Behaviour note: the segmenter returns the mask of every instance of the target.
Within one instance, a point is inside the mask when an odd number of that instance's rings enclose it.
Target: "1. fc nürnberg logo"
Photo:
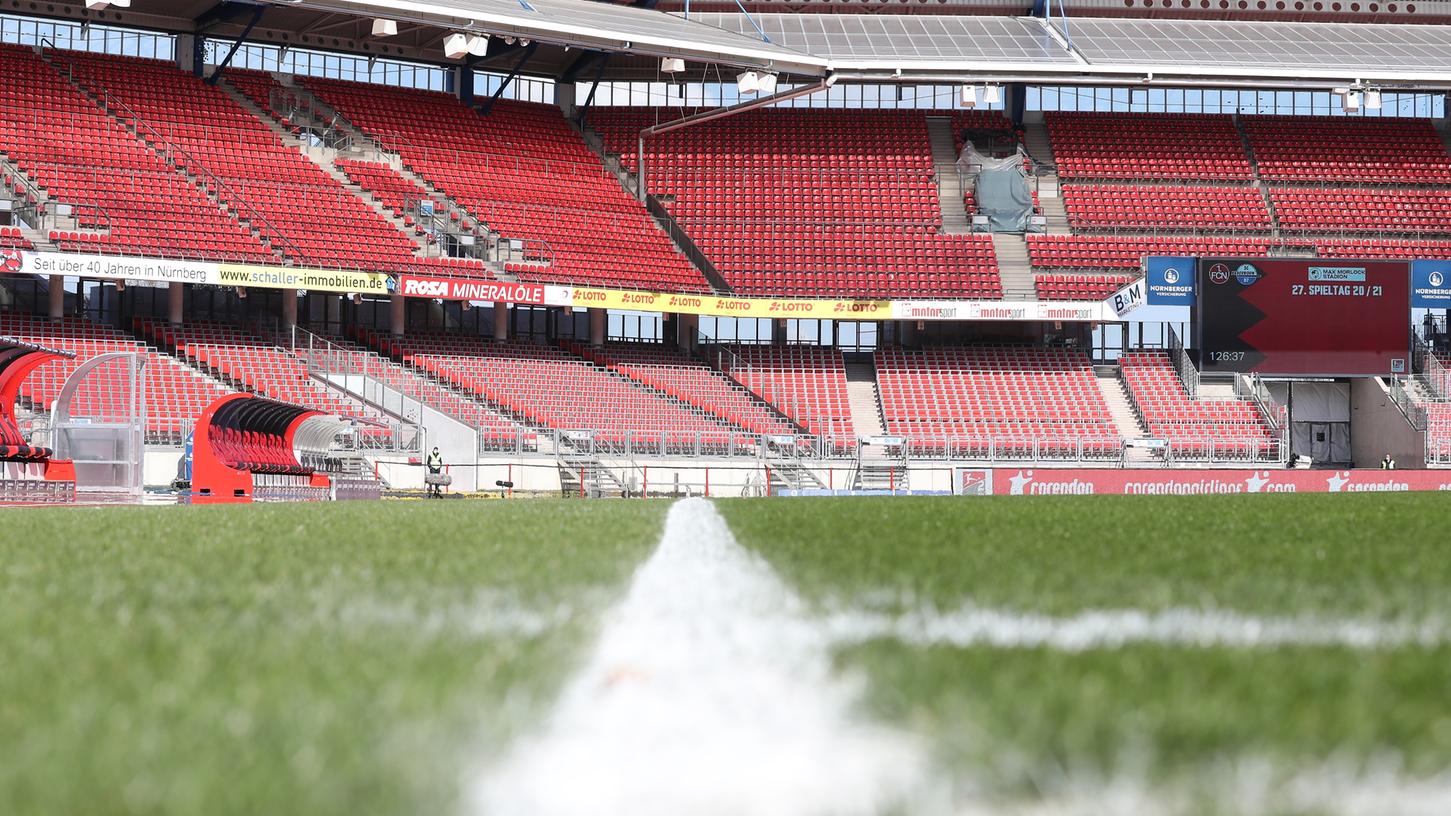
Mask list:
[[[0,272],[9,273],[16,273],[20,271],[23,265],[23,257],[20,250],[16,249],[0,249]]]
[[[1223,284],[1228,282],[1230,275],[1230,271],[1227,265],[1222,263],[1216,263],[1211,266],[1209,270],[1209,276],[1212,283],[1219,284]]]

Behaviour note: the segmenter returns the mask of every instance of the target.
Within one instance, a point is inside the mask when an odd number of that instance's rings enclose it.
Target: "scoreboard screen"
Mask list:
[[[1262,259],[1202,258],[1197,261],[1197,306],[1195,318],[1202,371],[1336,377],[1402,375],[1409,371],[1410,343],[1410,266],[1408,262],[1313,259]]]

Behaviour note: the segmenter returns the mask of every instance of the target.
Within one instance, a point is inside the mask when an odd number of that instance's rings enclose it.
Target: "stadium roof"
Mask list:
[[[743,66],[769,67],[786,73],[820,75],[826,72],[827,60],[752,37],[745,36],[679,16],[642,8],[579,0],[441,0],[432,3],[413,0],[303,0],[286,4],[290,8],[373,16],[455,30],[471,26],[490,33],[526,37],[540,42],[652,56],[671,56]]]
[[[839,79],[906,83],[1008,81],[1064,84],[1283,87],[1334,87],[1358,82],[1378,87],[1451,88],[1451,25],[1208,20],[1090,17],[1068,19],[984,15],[736,13],[669,13],[647,8],[654,0],[633,0],[637,6],[571,0],[262,0],[263,15],[250,30],[249,39],[276,44],[444,64],[441,41],[450,32],[464,30],[511,36],[516,45],[494,37],[487,56],[467,63],[481,69],[501,71],[515,67],[523,38],[536,44],[522,73],[568,79],[659,80],[659,56],[684,57],[692,79],[714,76],[704,65],[765,68],[795,77],[819,77],[835,71]],[[132,8],[89,12],[79,0],[46,5],[55,16],[227,38],[247,32],[258,3],[245,0],[134,0]],[[374,16],[398,20],[399,36],[373,39],[369,32]],[[0,0],[0,10],[27,14],[28,0]]]
[[[1144,80],[1226,82],[1266,80],[1424,84],[1451,84],[1451,26],[1384,24],[1253,22],[1089,18],[1080,20],[977,16],[752,14],[774,43],[830,59],[832,70],[876,74],[928,79],[943,74],[1027,75],[1041,80],[1102,81]],[[736,32],[753,32],[752,21],[740,13],[692,15],[696,19]]]

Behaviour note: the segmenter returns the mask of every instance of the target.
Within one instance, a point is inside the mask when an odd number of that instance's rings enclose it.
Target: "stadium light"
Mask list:
[[[662,73],[669,74],[679,73],[685,71],[685,64],[683,59],[666,57],[662,58],[660,69]]]
[[[1364,94],[1364,107],[1370,110],[1380,110],[1382,107],[1382,92],[1378,90],[1367,90]]]
[[[377,37],[387,37],[396,36],[398,32],[397,22],[389,19],[381,18],[375,18],[372,24],[372,36]]]
[[[1351,90],[1342,97],[1342,104],[1343,110],[1347,113],[1359,112],[1361,108],[1361,94],[1359,91]]]
[[[98,11],[104,10],[110,6],[109,0],[86,0],[85,4],[87,9]]]
[[[459,33],[455,33],[447,36],[443,42],[443,48],[446,58],[451,59],[460,59],[469,54],[468,41],[468,37]]]
[[[984,88],[984,104],[988,105],[999,104],[1002,100],[1001,89],[1001,85],[986,85]]]
[[[489,35],[484,34],[482,35],[472,35],[468,38],[467,47],[469,54],[475,56],[482,57],[487,55]]]
[[[762,95],[768,95],[773,94],[777,91],[778,77],[774,74],[764,73],[760,75],[758,91]]]
[[[740,94],[754,94],[758,92],[760,88],[760,75],[755,71],[746,71],[736,76],[737,87]]]
[[[963,85],[960,90],[960,106],[971,109],[977,107],[977,86],[973,85]]]

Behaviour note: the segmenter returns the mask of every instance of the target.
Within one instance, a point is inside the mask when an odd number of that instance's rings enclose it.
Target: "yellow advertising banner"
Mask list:
[[[676,294],[574,287],[571,291],[571,305],[577,307],[755,318],[859,319],[857,320],[891,319],[891,302],[883,300],[753,298],[700,294]]]

